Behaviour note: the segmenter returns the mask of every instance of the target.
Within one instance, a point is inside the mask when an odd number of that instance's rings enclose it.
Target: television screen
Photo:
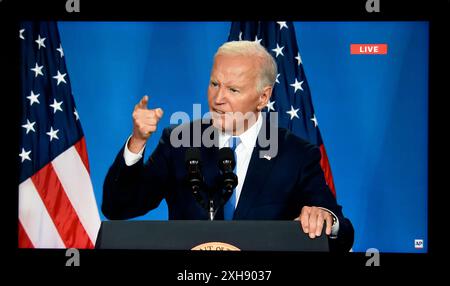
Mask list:
[[[164,128],[179,121],[181,112],[189,120],[201,119],[209,111],[208,92],[214,56],[218,48],[229,40],[259,41],[277,62],[278,69],[273,96],[262,112],[276,112],[280,125],[320,148],[327,159],[327,183],[354,228],[353,252],[365,252],[371,248],[390,253],[426,253],[428,248],[428,145],[429,21],[406,21],[274,22],[275,31],[286,34],[288,38],[276,38],[259,30],[254,34],[236,29],[231,22],[84,22],[59,21],[53,29],[44,23],[20,22],[22,103],[20,152],[19,219],[19,247],[65,248],[71,246],[75,236],[81,237],[81,245],[88,248],[94,245],[100,221],[108,220],[101,210],[105,176],[133,131],[132,112],[144,95],[148,95],[148,108],[161,108],[164,112],[157,129],[146,143],[144,159],[148,158],[158,144]],[[162,199],[155,209],[131,219],[136,220],[169,220],[167,200]],[[77,154],[85,154],[76,158],[81,171],[65,163]],[[46,105],[46,110],[36,111],[39,105]],[[60,94],[63,87],[67,101]],[[59,181],[56,186],[50,187],[52,181]],[[65,152],[69,146],[73,152]],[[35,172],[45,170],[38,176]],[[262,178],[272,174],[261,174]]]

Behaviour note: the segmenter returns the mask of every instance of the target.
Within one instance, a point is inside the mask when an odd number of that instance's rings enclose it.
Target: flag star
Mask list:
[[[57,86],[62,82],[66,83],[67,85],[67,83],[64,78],[67,74],[65,73],[63,74],[62,75],[58,69],[58,72],[56,76],[53,76],[53,78],[57,79]]]
[[[74,114],[76,118],[76,120],[79,120],[79,116],[77,111],[78,110],[74,109]]]
[[[56,49],[59,53],[60,51],[60,57],[62,58],[64,56],[64,52],[61,44],[60,43],[60,47]]]
[[[269,112],[272,110],[275,111],[274,106],[275,101],[270,101],[270,99],[266,106],[267,107]]]
[[[276,83],[280,83],[278,79],[280,75],[280,73],[278,73],[276,77]]]
[[[43,66],[42,64],[42,66],[38,66],[38,64],[36,63],[34,68],[29,69],[35,72],[35,77],[39,76],[37,75],[41,75],[43,76],[42,70]]]
[[[44,43],[44,42],[46,38],[41,38],[40,35],[38,35],[38,39],[34,41],[38,44],[38,48],[39,50],[41,46],[45,48],[46,47]]]
[[[53,138],[59,139],[57,135],[57,132],[59,132],[59,129],[53,130],[53,127],[51,127],[50,131],[46,133],[46,134],[50,136],[50,140],[51,142]]]
[[[254,41],[259,43],[260,45],[262,40],[263,39],[258,39],[257,35],[256,34],[255,39]]]
[[[295,77],[295,81],[292,85],[291,83],[290,86],[294,87],[295,91],[294,89],[294,93],[299,89],[303,91],[303,89],[301,85],[303,84],[303,81],[300,82],[299,83]]]
[[[296,113],[300,110],[298,109],[294,109],[292,105],[291,106],[291,110],[286,112],[287,113],[292,117],[290,118],[291,120],[295,117],[299,118],[298,114]]]
[[[314,122],[314,126],[317,127],[318,125],[317,119],[315,115],[314,113],[313,118],[309,119]]]
[[[54,99],[54,103],[50,105],[54,110],[54,112],[55,114],[57,110],[63,111],[61,107],[61,105],[63,102],[64,101],[58,102],[55,100],[57,99]]]
[[[28,134],[30,130],[34,132],[35,132],[34,125],[37,122],[30,122],[27,118],[27,124],[22,125],[22,127],[26,129],[26,134]]]
[[[299,52],[298,53],[297,57],[294,58],[297,59],[298,63],[299,66],[302,62]]]
[[[276,52],[276,57],[277,57],[281,54],[283,57],[284,55],[282,51],[284,48],[284,46],[280,47],[279,46],[277,42],[277,48],[271,50],[275,52]]]
[[[33,90],[32,92],[31,90],[31,95],[26,98],[30,100],[30,106],[32,106],[34,102],[38,103],[39,105],[40,103],[38,99],[38,97],[41,95],[39,94],[34,94]]]
[[[25,151],[25,150],[23,147],[22,150],[20,154],[18,155],[22,158],[21,159],[22,164],[25,160],[29,160],[31,161],[30,157],[29,156],[31,152],[31,150],[29,151]]]
[[[18,32],[20,32],[19,37],[20,39],[24,40],[25,39],[23,35],[23,33],[25,30],[26,29],[22,29]]]
[[[242,41],[242,32],[240,32],[239,35],[239,41]]]
[[[288,27],[286,23],[286,21],[282,22],[278,22],[276,23],[280,25],[280,29],[281,31],[283,27],[286,27],[288,30]]]

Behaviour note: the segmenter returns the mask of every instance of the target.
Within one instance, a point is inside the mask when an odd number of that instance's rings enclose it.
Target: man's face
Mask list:
[[[211,73],[208,91],[208,102],[213,121],[214,126],[222,130],[238,135],[242,133],[256,121],[257,113],[265,106],[261,95],[256,92],[256,83],[258,79],[259,64],[255,57],[234,56],[226,55],[218,55],[215,60]],[[244,125],[244,121],[247,121]]]

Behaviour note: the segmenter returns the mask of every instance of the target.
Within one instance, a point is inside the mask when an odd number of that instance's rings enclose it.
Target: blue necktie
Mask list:
[[[234,214],[236,202],[236,189],[234,189],[232,194],[230,198],[227,202],[224,207],[224,220],[232,220]],[[233,172],[236,173],[237,160],[236,149],[236,148],[240,143],[241,142],[239,137],[231,137],[229,140],[229,147],[233,150],[235,158],[236,164],[235,168],[234,168]]]

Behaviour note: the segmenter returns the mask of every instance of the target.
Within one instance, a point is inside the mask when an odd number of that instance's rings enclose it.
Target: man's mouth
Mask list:
[[[225,114],[225,112],[220,110],[214,109],[213,110],[213,111],[219,114]]]

